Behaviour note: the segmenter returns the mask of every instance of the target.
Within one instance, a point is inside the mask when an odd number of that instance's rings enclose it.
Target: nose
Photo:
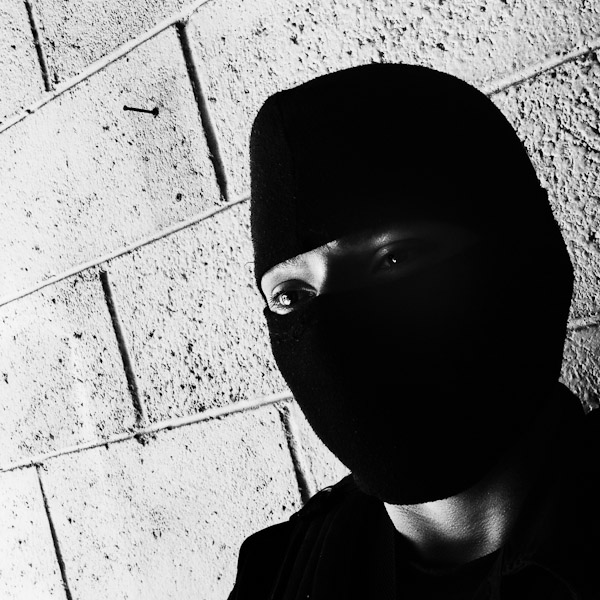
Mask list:
[[[345,291],[365,285],[367,273],[360,260],[356,257],[348,253],[332,252],[324,256],[324,265],[322,278],[318,292],[320,294],[326,294]]]

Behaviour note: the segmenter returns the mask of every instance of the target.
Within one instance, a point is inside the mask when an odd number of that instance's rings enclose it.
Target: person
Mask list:
[[[562,236],[526,151],[510,124],[487,96],[456,77],[423,67],[398,64],[371,64],[331,73],[268,97],[254,121],[250,142],[251,178],[251,221],[256,283],[265,301],[265,316],[276,363],[314,431],[352,474],[318,493],[288,521],[251,535],[240,548],[236,582],[229,600],[436,599],[600,599],[596,562],[600,520],[594,508],[598,421],[596,412],[585,414],[579,400],[558,382],[573,282],[572,267]]]

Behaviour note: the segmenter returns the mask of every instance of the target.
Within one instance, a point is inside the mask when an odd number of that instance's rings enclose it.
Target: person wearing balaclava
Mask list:
[[[600,520],[581,517],[594,467],[580,459],[593,456],[596,414],[585,416],[579,401],[558,382],[573,282],[572,267],[560,231],[524,147],[503,115],[485,95],[455,77],[419,66],[373,64],[329,74],[269,97],[255,119],[251,136],[251,220],[256,282],[266,304],[264,312],[277,365],[315,433],[352,473],[338,484],[317,494],[289,521],[253,535],[242,546],[232,600],[366,599],[600,598],[600,589],[589,551],[599,539]],[[386,264],[385,276],[372,275],[373,258]]]

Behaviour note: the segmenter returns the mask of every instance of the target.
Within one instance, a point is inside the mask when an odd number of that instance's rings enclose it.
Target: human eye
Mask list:
[[[408,270],[417,265],[429,254],[430,249],[430,245],[420,240],[402,240],[404,241],[389,244],[379,249],[376,254],[373,270],[375,273],[396,272],[400,272]]]
[[[280,314],[287,314],[295,309],[300,305],[309,300],[316,295],[315,291],[306,287],[301,287],[296,284],[288,284],[283,284],[277,287],[270,296],[268,304],[271,311]]]

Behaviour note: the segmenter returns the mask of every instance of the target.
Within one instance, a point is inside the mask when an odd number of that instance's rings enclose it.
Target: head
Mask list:
[[[446,497],[471,486],[490,469],[505,449],[526,431],[558,376],[572,284],[571,268],[562,238],[523,146],[504,117],[486,96],[454,77],[425,68],[405,65],[368,65],[327,75],[268,98],[255,120],[251,138],[252,228],[257,283],[266,301],[265,311],[275,359],[303,411],[322,440],[352,471],[362,489],[392,503],[415,503]]]

